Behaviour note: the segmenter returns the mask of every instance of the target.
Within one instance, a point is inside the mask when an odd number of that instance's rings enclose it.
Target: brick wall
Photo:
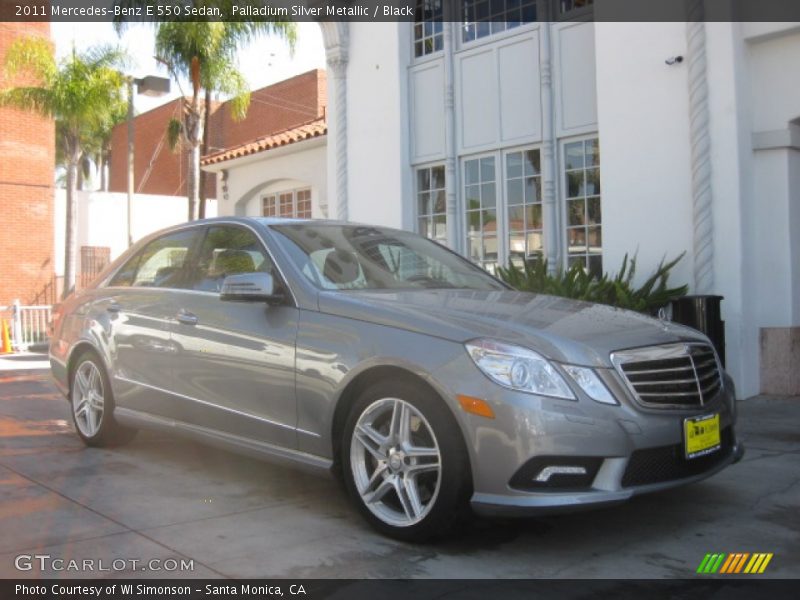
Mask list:
[[[176,99],[160,107],[139,115],[135,118],[134,137],[134,193],[141,193],[167,195],[185,195],[187,166],[184,154],[172,151],[167,141],[167,125],[172,118],[180,118],[181,110],[181,99]],[[112,134],[111,149],[109,189],[114,192],[127,192],[127,124],[123,123],[115,128]]]
[[[220,108],[221,117],[219,126],[224,144],[220,149],[239,145],[278,131],[284,130],[318,118],[322,116],[326,100],[324,93],[325,72],[321,70],[313,70],[270,86],[253,91],[251,95],[251,102],[246,119],[237,122],[233,120],[227,103]]]
[[[324,70],[314,70],[253,92],[247,118],[237,122],[233,120],[227,103],[214,104],[209,121],[209,144],[211,152],[241,144],[320,117],[324,114],[326,101],[326,80]],[[135,192],[148,194],[185,195],[187,165],[185,153],[172,153],[166,142],[165,132],[170,119],[179,117],[181,100],[177,99],[163,106],[136,116],[135,125]],[[112,155],[110,165],[109,190],[115,192],[125,192],[127,188],[127,126],[124,122],[116,127],[112,136]],[[207,198],[215,198],[216,186],[214,177],[208,173],[206,181]],[[152,161],[149,177],[146,170]],[[161,139],[165,141],[159,151]]]
[[[17,299],[24,303],[49,302],[45,292],[53,283],[53,243],[54,238],[53,207],[53,183],[55,158],[53,122],[33,113],[4,108],[0,108],[0,305],[7,305]],[[0,22],[0,66],[4,63],[6,51],[14,39],[22,35],[50,36],[49,23],[20,23]],[[24,81],[4,82],[3,86]]]

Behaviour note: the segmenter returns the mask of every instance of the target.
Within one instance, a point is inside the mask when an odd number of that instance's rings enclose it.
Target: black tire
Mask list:
[[[462,435],[453,415],[440,397],[424,385],[405,380],[390,380],[373,384],[361,393],[351,406],[344,429],[341,447],[342,476],[348,493],[362,515],[375,529],[387,536],[404,541],[423,542],[446,535],[469,514],[468,501],[472,491],[470,466]],[[385,466],[368,450],[352,450],[365,444],[353,440],[356,426],[362,418],[382,410],[383,403],[398,400],[419,412],[409,411],[409,423],[414,423],[418,429],[413,433],[413,425],[409,426],[410,435],[416,437],[408,447],[438,445],[438,457],[429,459],[402,457],[403,462],[413,462],[407,469],[419,468],[421,461],[439,462],[438,486],[434,486],[434,473],[413,475],[417,501],[427,495],[428,501],[420,515],[407,511],[409,495],[405,498],[406,504],[399,498],[406,484],[400,483],[400,491],[388,488],[383,500],[373,503],[371,509],[360,493],[355,472],[359,469],[358,463],[368,462],[363,472],[375,468],[370,481],[375,480],[380,488],[390,478],[404,482],[409,476],[407,472],[391,470],[389,462],[398,462],[395,455],[385,461]],[[377,504],[389,515],[395,507],[400,518],[406,516],[409,523],[399,524],[388,522],[385,515],[379,516]],[[389,454],[397,453],[404,446],[393,444]],[[385,471],[376,479],[379,463]],[[433,436],[427,436],[427,427],[431,430]],[[422,435],[429,441],[418,441]],[[389,427],[382,431],[388,435]],[[363,474],[360,480],[364,486]],[[422,477],[429,477],[426,483]],[[365,491],[371,489],[368,483]],[[421,501],[415,506],[422,507]]]
[[[68,398],[73,422],[77,434],[87,446],[98,447],[105,447],[122,445],[128,443],[135,437],[137,430],[119,425],[113,417],[114,403],[113,393],[107,372],[102,361],[95,351],[87,350],[78,356],[70,373]],[[92,372],[92,368],[96,370],[96,376],[100,380],[93,387],[95,392],[102,396],[102,412],[92,411],[96,418],[89,423],[86,411],[81,413],[79,407],[86,395],[81,393],[81,383],[77,380],[88,372]]]

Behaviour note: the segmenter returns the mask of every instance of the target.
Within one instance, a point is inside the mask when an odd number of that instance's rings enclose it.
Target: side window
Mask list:
[[[132,285],[142,254],[142,250],[128,260],[117,272],[107,285],[110,287],[128,287]]]
[[[139,263],[132,281],[131,285],[135,287],[150,287],[173,288],[181,287],[180,284],[184,267],[192,245],[198,233],[198,229],[191,229],[167,235],[157,239],[147,245],[139,255]]]
[[[198,291],[220,292],[224,277],[240,273],[261,272],[273,273],[273,265],[261,243],[253,232],[246,228],[234,226],[212,226],[208,230],[196,261],[190,267],[186,287]]]

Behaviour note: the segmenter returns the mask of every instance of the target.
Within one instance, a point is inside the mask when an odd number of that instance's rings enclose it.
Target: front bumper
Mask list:
[[[700,481],[715,474],[730,465],[740,461],[745,451],[743,444],[737,441],[729,454],[708,470],[696,475],[685,478],[615,490],[594,489],[582,492],[537,492],[530,493],[525,496],[482,493],[475,493],[470,501],[474,513],[484,516],[505,517],[520,517],[544,514],[555,514],[563,512],[572,512],[621,504],[636,495],[656,492]],[[620,461],[609,468],[609,478],[621,479],[627,465],[627,459],[609,459],[613,461]],[[603,475],[602,468],[598,478]]]
[[[613,369],[599,369],[598,373],[620,405],[612,406],[598,403],[576,391],[577,401],[548,398],[501,388],[480,373],[470,377],[469,364],[457,360],[436,373],[444,384],[443,397],[452,399],[459,393],[483,399],[492,407],[495,418],[490,419],[466,413],[454,402],[454,412],[464,435],[470,457],[474,491],[471,502],[475,512],[484,515],[531,515],[555,512],[566,512],[624,502],[634,496],[684,485],[707,478],[740,459],[745,450],[735,435],[736,412],[733,383],[725,376],[725,384],[715,398],[702,407],[668,408],[648,408],[637,403]],[[684,419],[718,413],[722,448],[707,456],[689,460],[684,458]],[[521,473],[529,483],[547,465],[586,465],[589,476],[574,486],[564,477],[551,487],[536,485],[519,486]]]

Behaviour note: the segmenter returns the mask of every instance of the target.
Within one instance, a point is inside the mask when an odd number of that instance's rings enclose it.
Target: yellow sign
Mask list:
[[[718,449],[721,443],[720,432],[720,414],[700,417],[688,418],[684,422],[686,457],[690,459],[710,453]]]

